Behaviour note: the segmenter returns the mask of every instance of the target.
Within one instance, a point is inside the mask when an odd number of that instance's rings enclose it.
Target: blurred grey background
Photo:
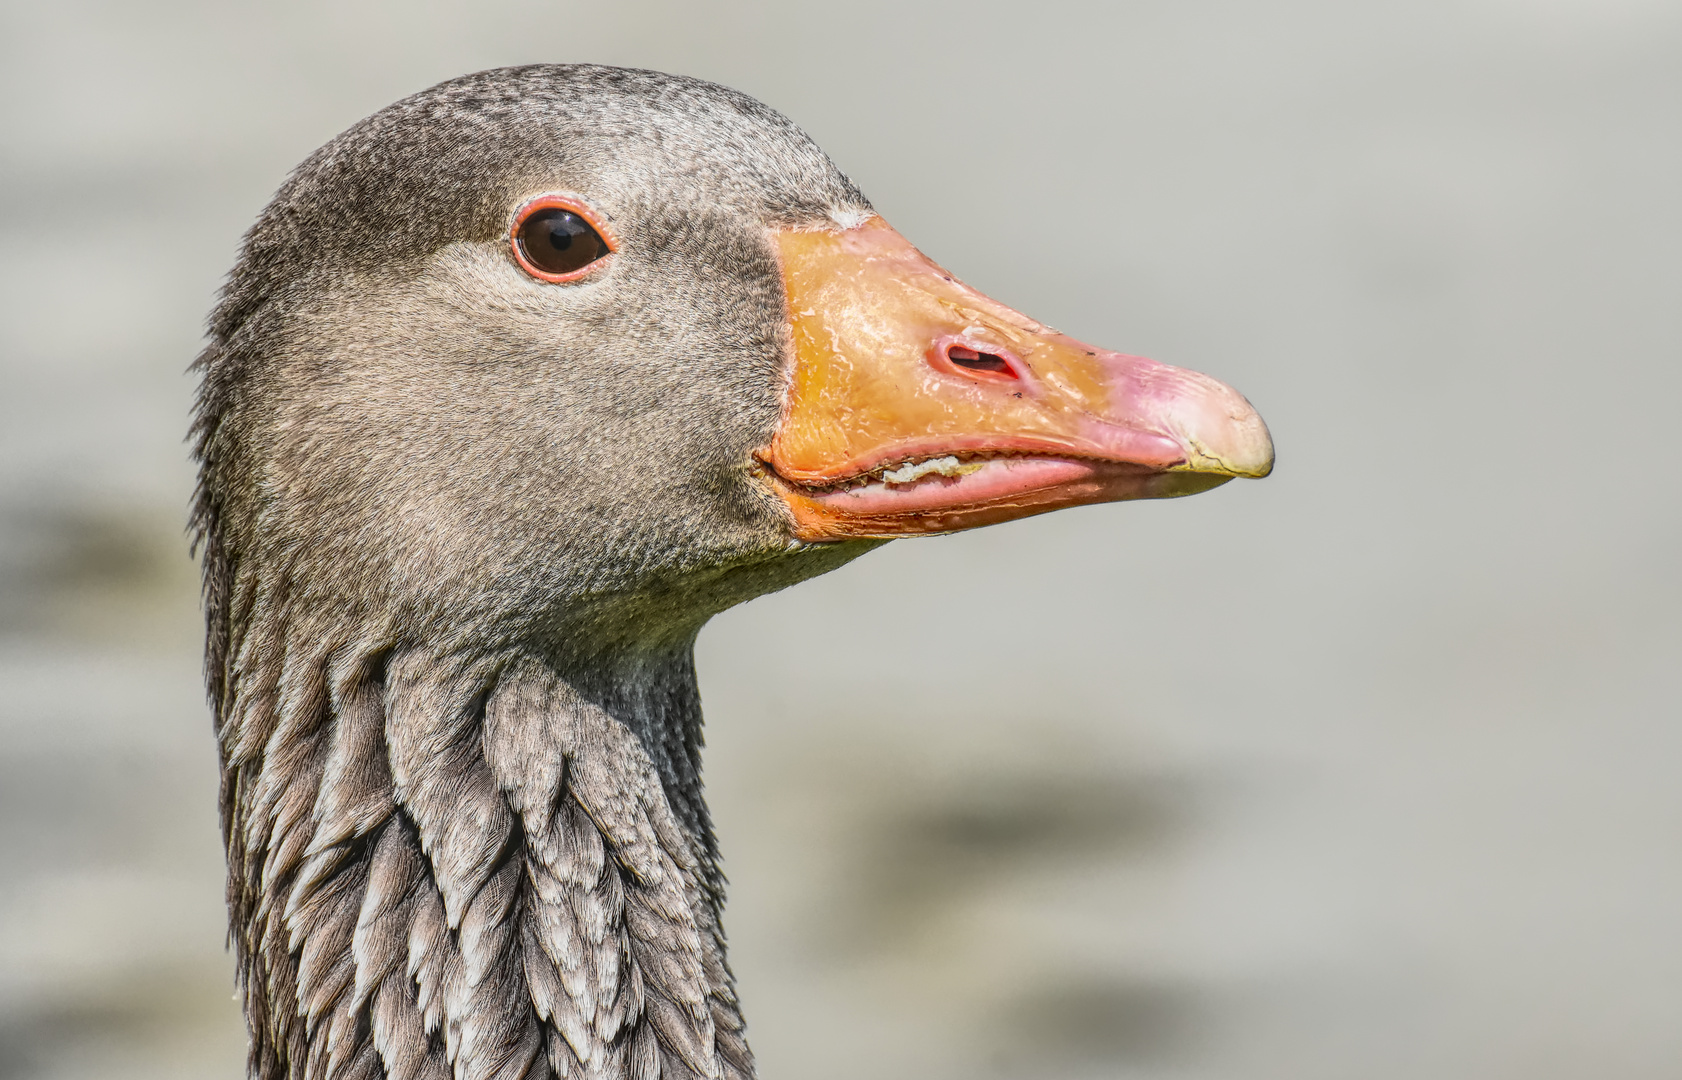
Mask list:
[[[346,125],[401,96],[470,69],[527,61],[588,60],[682,71],[750,91],[810,130],[904,234],[975,285],[1082,338],[1213,373],[1246,391],[1274,427],[1277,474],[1186,501],[1084,508],[957,537],[897,543],[829,577],[721,616],[701,639],[710,785],[734,890],[726,924],[765,1078],[1650,1078],[1682,1076],[1682,710],[1678,709],[1682,395],[1682,5],[1669,0],[715,3],[5,2],[0,22],[0,1076],[38,1078],[237,1078],[244,1044],[224,941],[212,739],[200,689],[195,581],[181,532],[191,476],[182,441],[202,320],[242,232],[291,166]]]

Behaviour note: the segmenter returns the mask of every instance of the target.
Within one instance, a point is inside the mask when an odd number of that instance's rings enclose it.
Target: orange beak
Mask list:
[[[1239,393],[1207,376],[1082,344],[990,299],[953,278],[877,217],[844,231],[778,232],[793,344],[792,370],[780,423],[770,444],[757,454],[793,515],[797,537],[808,542],[951,532],[1084,503],[1193,494],[1237,476],[1266,477],[1274,462],[1271,440],[1262,419]]]

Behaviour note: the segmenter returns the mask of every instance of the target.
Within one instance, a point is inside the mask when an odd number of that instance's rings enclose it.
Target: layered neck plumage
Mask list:
[[[753,1073],[718,922],[721,880],[699,783],[699,707],[689,641],[586,676],[552,659],[515,652],[470,660],[310,629],[308,633],[244,634],[233,646],[219,711],[230,901],[252,1043],[251,1075],[261,1078],[340,1078],[749,1078]],[[287,639],[338,644],[287,649]]]

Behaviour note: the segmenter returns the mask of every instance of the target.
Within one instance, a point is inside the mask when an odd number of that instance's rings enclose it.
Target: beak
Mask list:
[[[1262,419],[1239,393],[1207,376],[1084,344],[1024,316],[953,279],[878,217],[852,229],[777,233],[790,318],[792,366],[781,419],[771,443],[756,454],[793,516],[796,536],[806,541],[894,537],[961,530],[1079,504],[1193,494],[1238,477],[1266,477],[1274,463],[1271,439]]]

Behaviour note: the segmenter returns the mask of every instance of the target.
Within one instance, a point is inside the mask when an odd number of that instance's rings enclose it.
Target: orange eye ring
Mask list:
[[[619,247],[617,238],[595,210],[578,197],[557,193],[547,193],[528,200],[514,213],[509,232],[510,249],[517,264],[529,275],[544,282],[562,284],[578,281],[600,267]]]

